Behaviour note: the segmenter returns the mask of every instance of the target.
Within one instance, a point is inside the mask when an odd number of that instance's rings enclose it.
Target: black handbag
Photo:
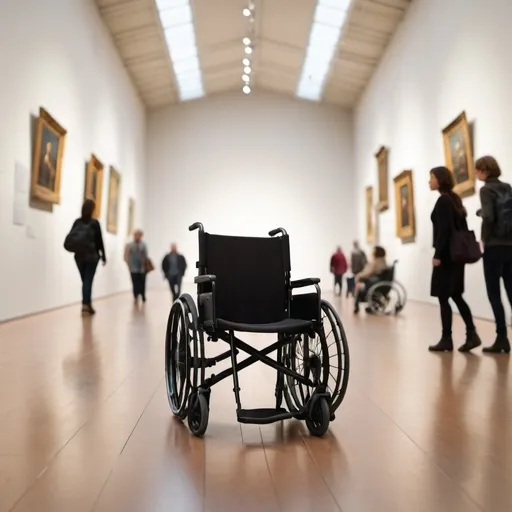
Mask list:
[[[451,258],[454,263],[465,264],[472,264],[478,262],[482,256],[480,246],[475,236],[474,231],[466,230],[455,230],[452,234],[450,245]]]
[[[455,220],[454,218],[455,229],[452,234],[450,242],[450,255],[452,262],[460,264],[472,264],[478,262],[482,257],[482,252],[474,232],[468,229],[466,223],[459,222],[461,218],[459,213],[457,211],[457,206],[451,195],[450,197],[455,208]]]

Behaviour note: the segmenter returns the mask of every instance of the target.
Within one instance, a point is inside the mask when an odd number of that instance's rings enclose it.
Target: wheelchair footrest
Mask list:
[[[242,409],[237,411],[237,415],[239,423],[254,424],[268,424],[283,420],[293,418],[292,414],[284,408],[275,409],[267,408],[262,408],[260,409]]]

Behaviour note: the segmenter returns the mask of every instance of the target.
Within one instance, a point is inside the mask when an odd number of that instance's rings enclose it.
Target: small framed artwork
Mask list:
[[[375,234],[374,231],[374,219],[373,192],[373,188],[374,187],[370,186],[366,188],[365,200],[366,208],[366,239],[369,244],[373,243]]]
[[[111,165],[110,169],[107,212],[107,231],[113,234],[117,234],[118,230],[118,224],[119,202],[121,183],[121,176]]]
[[[379,212],[385,211],[389,208],[388,187],[388,150],[386,147],[382,146],[375,155],[377,160],[378,168],[378,208]]]
[[[415,235],[415,219],[414,196],[412,174],[412,170],[405,170],[394,178],[396,213],[396,228],[397,236],[404,242],[409,242],[414,241]]]
[[[133,236],[134,226],[135,204],[135,200],[132,198],[130,198],[128,204],[128,221],[127,234],[129,238],[132,234]]]
[[[31,186],[31,195],[41,201],[53,204],[60,204],[60,189],[62,164],[65,142],[67,132],[45,109],[40,108],[39,116],[37,120]]]
[[[95,203],[95,207],[94,218],[98,219],[101,215],[102,189],[103,185],[103,175],[104,165],[96,156],[92,154],[88,163],[86,173],[84,199],[92,199]]]
[[[475,179],[474,164],[470,131],[465,112],[462,112],[458,117],[442,130],[445,156],[445,165],[453,174],[455,185],[454,191],[462,197],[466,197],[475,193]]]

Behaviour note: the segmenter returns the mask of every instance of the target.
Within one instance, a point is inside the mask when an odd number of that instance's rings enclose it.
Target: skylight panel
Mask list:
[[[164,30],[165,38],[175,74],[180,100],[185,101],[198,98],[204,96],[204,89],[197,48],[191,7],[188,0],[155,0],[158,10],[161,23]]]
[[[342,28],[346,20],[347,13],[352,0],[317,0],[317,5],[315,11],[308,44],[301,74],[297,87],[296,96],[318,102],[321,98],[326,78],[338,43]]]

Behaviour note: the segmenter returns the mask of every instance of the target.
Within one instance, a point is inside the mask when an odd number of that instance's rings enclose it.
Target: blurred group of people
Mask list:
[[[341,247],[337,248],[330,261],[330,270],[334,277],[334,293],[340,296],[342,295],[343,281],[344,276],[346,275],[347,287],[346,297],[351,296],[355,297],[354,306],[354,314],[359,313],[360,303],[365,301],[365,293],[368,288],[388,266],[386,260],[386,252],[384,248],[377,246],[373,249],[372,256],[369,261],[365,253],[361,248],[358,241],[354,241],[350,257],[350,268],[345,255]]]
[[[94,279],[99,261],[106,265],[107,261],[101,226],[98,220],[94,218],[95,202],[89,199],[83,203],[81,215],[73,224],[64,244],[65,249],[73,253],[82,283],[82,316],[91,316],[96,312],[92,305],[92,288]],[[131,277],[133,297],[136,305],[141,299],[142,303],[146,303],[146,283],[147,275],[155,269],[148,252],[148,247],[143,239],[144,233],[139,229],[134,232],[132,241],[126,244],[124,254],[124,259]],[[178,252],[177,245],[173,243],[169,251],[162,260],[161,267],[164,278],[168,281],[173,301],[180,296],[182,280],[187,268],[186,258]]]

